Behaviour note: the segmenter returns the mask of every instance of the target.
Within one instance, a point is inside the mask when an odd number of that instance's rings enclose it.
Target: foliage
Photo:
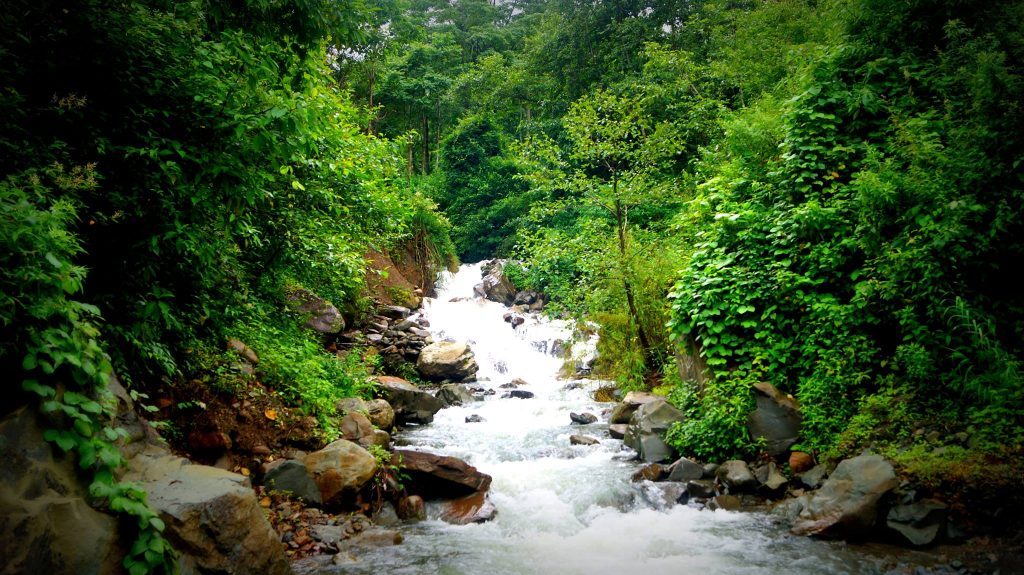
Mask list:
[[[40,402],[39,410],[55,423],[43,436],[63,451],[76,453],[78,466],[88,473],[90,496],[102,507],[133,518],[134,541],[123,563],[129,573],[174,572],[174,550],[163,536],[164,523],[146,501],[146,493],[135,485],[115,480],[124,460],[116,442],[125,435],[122,429],[111,426],[119,406],[107,387],[114,374],[108,357],[101,344],[99,309],[73,298],[81,297],[85,270],[71,262],[83,249],[71,229],[74,224],[77,204],[73,196],[96,186],[92,165],[69,169],[57,164],[42,170],[29,170],[0,182],[0,280],[3,298],[0,302],[0,327],[6,344],[0,347],[0,364],[11,373],[20,373],[20,390]],[[71,196],[54,200],[51,189],[57,188]],[[17,398],[19,390],[6,390]]]

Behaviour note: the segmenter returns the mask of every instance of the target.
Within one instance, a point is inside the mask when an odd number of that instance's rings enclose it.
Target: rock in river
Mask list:
[[[416,364],[417,369],[424,378],[433,381],[442,381],[447,380],[459,382],[474,379],[478,369],[474,356],[468,345],[463,343],[445,342],[437,342],[426,346],[421,351]]]
[[[422,390],[414,384],[398,377],[388,376],[379,376],[377,380],[380,392],[393,408],[395,418],[401,423],[407,423],[424,424],[432,422],[434,414],[443,407],[443,403],[428,392]]]
[[[809,496],[792,529],[795,534],[834,537],[854,537],[863,535],[874,527],[877,521],[878,505],[881,498],[898,485],[893,466],[879,455],[862,455],[842,461],[820,489]]]
[[[664,441],[663,436],[674,423],[683,420],[683,413],[663,399],[657,399],[640,405],[632,416],[623,441],[629,447],[637,451],[642,461],[649,462],[658,462],[666,460],[672,457],[674,451]]]

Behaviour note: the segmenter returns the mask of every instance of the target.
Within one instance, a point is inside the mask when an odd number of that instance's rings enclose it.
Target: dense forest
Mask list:
[[[600,336],[595,376],[620,388],[663,394],[688,416],[667,434],[677,452],[708,460],[755,456],[762,447],[746,432],[753,383],[768,382],[800,401],[805,425],[798,449],[834,460],[872,448],[921,483],[951,487],[1019,488],[1024,449],[1024,295],[1015,274],[1024,257],[1024,5],[1016,0],[607,0],[294,0],[33,2],[11,2],[0,16],[0,363],[8,377],[6,412],[26,403],[53,417],[46,439],[74,455],[90,477],[92,497],[137,520],[137,540],[126,563],[136,573],[170,566],[172,552],[142,491],[115,478],[122,463],[107,385],[114,373],[142,406],[162,390],[199,377],[205,386],[231,388],[224,339],[237,337],[259,352],[263,382],[331,434],[335,401],[369,393],[380,362],[367,354],[331,354],[294,320],[293,294],[308,289],[336,304],[351,325],[370,316],[367,252],[397,250],[415,241],[434,272],[462,262],[505,257],[512,282],[550,298],[545,312]]]

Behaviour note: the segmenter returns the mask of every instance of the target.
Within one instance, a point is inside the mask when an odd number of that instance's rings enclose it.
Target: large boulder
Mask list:
[[[506,305],[512,305],[516,297],[516,288],[504,273],[503,268],[503,263],[499,262],[487,268],[490,270],[484,276],[480,284],[474,285],[474,293],[481,297]]]
[[[478,400],[465,386],[456,384],[446,384],[441,387],[436,394],[436,398],[440,400],[446,407],[451,406],[466,405]]]
[[[475,360],[474,355],[469,346],[463,343],[447,342],[436,342],[424,347],[418,356],[416,366],[421,376],[432,381],[440,381],[447,380],[459,382],[474,379],[479,368]]]
[[[676,408],[663,399],[657,399],[640,405],[632,416],[623,441],[625,445],[637,451],[640,459],[646,462],[658,462],[670,459],[673,455],[673,450],[664,441],[663,436],[673,424],[683,420],[684,414]]]
[[[754,440],[763,439],[766,443],[766,452],[772,456],[778,456],[785,453],[797,442],[803,419],[797,402],[793,397],[783,393],[769,383],[761,382],[753,386],[757,408],[748,415],[748,430]]]
[[[169,454],[163,447],[153,447],[131,459],[124,480],[138,483],[148,494],[148,502],[166,524],[165,535],[176,549],[183,553],[179,561],[182,573],[214,573],[235,574],[256,573],[287,574],[292,572],[276,533],[266,519],[247,478],[218,468],[192,464],[188,460]]]
[[[720,465],[716,471],[716,477],[721,484],[727,487],[730,493],[735,493],[755,490],[759,484],[755,476],[751,471],[747,463],[741,460],[729,460]]]
[[[320,450],[306,456],[304,463],[312,478],[319,488],[323,503],[327,505],[343,505],[348,503],[348,499],[372,478],[377,469],[377,463],[374,457],[365,449],[350,441],[340,438]]]
[[[272,464],[264,477],[263,483],[268,489],[276,491],[287,492],[307,503],[319,506],[322,502],[322,497],[318,486],[311,476],[308,469],[302,461],[290,460],[280,460]]]
[[[398,377],[388,376],[381,376],[377,378],[378,390],[393,409],[395,419],[400,423],[426,424],[433,421],[433,416],[444,406],[442,402],[429,393],[422,390],[414,384]]]
[[[907,541],[914,545],[922,546],[934,543],[945,529],[948,513],[948,507],[942,502],[932,499],[927,499],[916,502],[892,507],[886,517],[886,525],[903,536]]]
[[[879,455],[863,455],[841,462],[819,491],[811,493],[791,530],[796,534],[829,537],[855,537],[863,535],[874,527],[878,520],[879,500],[898,485],[893,466]]]
[[[395,411],[387,400],[381,399],[374,399],[366,403],[368,416],[372,424],[376,427],[382,430],[388,431],[393,428],[395,419]]]
[[[324,334],[336,334],[345,329],[345,321],[338,309],[330,302],[303,288],[293,288],[286,295],[289,308],[299,315],[305,327]]]
[[[627,393],[624,399],[614,407],[609,418],[609,423],[614,424],[627,424],[635,411],[642,405],[657,400],[664,398],[653,393],[632,391]]]
[[[703,478],[703,467],[699,464],[687,458],[681,458],[668,467],[669,471],[668,480],[675,482],[681,482]]]
[[[425,499],[449,499],[461,497],[480,491],[485,491],[489,488],[492,478],[458,458],[411,450],[395,450],[393,463],[401,466],[403,472],[409,476],[406,488],[410,494],[419,495]]]
[[[86,488],[79,481],[73,461],[53,448],[43,437],[43,429],[32,409],[21,408],[0,421],[0,457],[4,463],[0,467],[0,570],[6,573],[45,573],[51,575],[72,575],[80,573],[116,573],[121,571],[121,564],[125,551],[119,544],[117,519],[88,506]]]

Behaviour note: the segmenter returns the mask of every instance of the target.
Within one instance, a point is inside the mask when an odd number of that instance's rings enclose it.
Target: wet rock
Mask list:
[[[733,460],[722,463],[716,471],[716,476],[720,483],[727,487],[730,493],[735,493],[754,490],[758,485],[758,481],[749,468],[746,462],[739,460]]]
[[[802,423],[802,418],[797,401],[791,396],[784,394],[768,382],[760,382],[753,386],[757,408],[748,417],[748,429],[753,440],[764,439],[766,442],[766,450],[769,455],[776,456],[783,454],[797,441]]]
[[[516,389],[506,393],[502,394],[501,398],[508,398],[529,399],[534,397],[534,393],[528,391]]]
[[[706,498],[715,496],[716,492],[715,484],[713,480],[705,479],[700,479],[698,480],[691,480],[687,482],[687,492],[691,497]]]
[[[345,322],[339,310],[328,301],[303,288],[294,288],[289,291],[286,296],[289,308],[299,316],[305,327],[324,334],[336,334],[345,329]]]
[[[481,423],[486,421],[484,418],[477,414],[472,414],[464,419],[466,423]]]
[[[433,381],[465,381],[474,379],[479,368],[473,354],[468,345],[454,342],[437,342],[424,347],[421,351],[416,363],[417,371],[426,379]]]
[[[550,355],[560,358],[564,358],[567,354],[568,348],[565,341],[560,339],[555,339],[551,345],[550,351]]]
[[[842,461],[822,487],[811,495],[791,530],[797,535],[814,535],[830,537],[854,537],[863,535],[876,524],[879,500],[898,485],[893,467],[879,455],[864,455]]]
[[[708,463],[703,466],[703,479],[711,479],[715,478],[719,465],[715,463]]]
[[[643,467],[632,475],[632,482],[647,481],[657,482],[663,479],[667,476],[667,469],[663,466],[657,463],[652,463]]]
[[[336,543],[343,538],[343,527],[336,525],[314,525],[310,526],[312,539],[327,543]]]
[[[668,476],[668,480],[681,482],[703,478],[703,469],[701,465],[693,461],[686,458],[680,458],[669,466]]]
[[[707,509],[714,511],[721,509],[727,511],[738,511],[741,507],[741,501],[739,497],[732,495],[719,495],[712,498],[707,504]]]
[[[323,503],[327,505],[343,504],[347,503],[346,499],[357,491],[372,478],[377,468],[377,463],[373,456],[362,447],[345,439],[338,439],[321,450],[308,454],[304,462],[307,469],[320,491]]]
[[[800,483],[810,489],[818,489],[823,483],[827,474],[827,468],[823,465],[817,465],[798,476]]]
[[[513,305],[516,294],[516,288],[504,273],[503,268],[503,263],[499,263],[492,267],[490,272],[485,275],[480,283],[473,287],[474,293],[489,300],[508,305]]]
[[[427,516],[426,512],[425,503],[422,497],[415,495],[400,497],[397,503],[396,511],[399,518],[406,521],[420,521],[425,520]]]
[[[578,414],[571,411],[570,416],[571,421],[576,424],[585,425],[594,423],[598,421],[598,418],[594,415],[590,413],[582,413]]]
[[[291,493],[295,497],[299,498],[310,504],[319,506],[323,503],[319,488],[303,462],[292,460],[283,460],[267,471],[263,482],[266,487],[271,490]]]
[[[630,391],[620,403],[615,406],[609,418],[609,422],[613,424],[628,424],[634,412],[642,405],[657,400],[663,400],[664,398],[651,393],[644,392]]]
[[[455,406],[468,404],[477,400],[465,386],[454,384],[446,384],[441,387],[435,395],[446,407],[451,406]]]
[[[195,465],[182,458],[169,454],[163,447],[153,447],[131,459],[124,480],[138,483],[147,493],[148,502],[166,524],[165,534],[184,555],[179,561],[182,572],[204,572],[234,574],[256,573],[287,574],[291,571],[275,532],[266,519],[247,478],[241,475],[203,465]]]
[[[672,458],[673,450],[663,440],[664,435],[673,424],[684,419],[683,413],[661,398],[640,405],[632,416],[623,441],[629,447],[637,451],[640,459],[646,462],[659,462]]]
[[[395,419],[395,412],[389,402],[383,399],[375,399],[366,402],[366,410],[370,420],[373,425],[381,430],[389,431],[393,428]]]
[[[374,429],[371,435],[363,437],[358,443],[361,447],[368,448],[373,445],[388,449],[391,442],[391,437],[388,432],[378,429]]]
[[[582,445],[587,446],[596,445],[600,443],[598,440],[592,437],[580,435],[570,435],[570,443],[573,445]]]
[[[410,478],[406,486],[409,493],[419,495],[426,499],[448,499],[460,497],[479,491],[487,491],[491,482],[491,477],[481,472],[461,459],[418,451],[404,450],[395,450],[393,463],[400,466]]]
[[[935,542],[943,532],[947,522],[948,508],[944,503],[933,499],[926,499],[914,503],[894,506],[889,511],[886,517],[886,525],[903,536],[909,543],[919,546],[929,545]]]
[[[623,439],[628,429],[628,425],[624,424],[613,424],[608,426],[608,432],[610,437],[614,439]]]
[[[379,376],[377,380],[380,392],[393,409],[395,418],[400,423],[407,423],[424,424],[432,422],[434,414],[443,407],[443,403],[428,392],[422,390],[412,383],[400,378],[389,376]]]
[[[386,547],[398,545],[404,542],[404,537],[398,530],[386,529],[379,527],[372,527],[359,534],[357,538],[352,542],[364,547]]]
[[[807,453],[799,451],[794,451],[789,455],[789,460],[790,471],[795,474],[801,474],[811,469],[815,465],[813,457]]]
[[[754,470],[754,474],[763,491],[773,494],[778,492],[784,488],[788,482],[787,478],[781,473],[773,461],[767,464],[760,466]]]
[[[377,309],[377,313],[387,318],[395,320],[401,320],[407,318],[411,313],[410,309],[402,306],[392,305],[382,306]]]
[[[512,388],[530,385],[526,381],[520,378],[515,378],[506,384]]]
[[[76,575],[80,573],[119,573],[125,550],[121,548],[117,519],[94,509],[87,503],[87,489],[78,479],[76,467],[72,459],[57,451],[43,438],[44,428],[32,409],[20,408],[0,420],[0,455],[3,461],[0,472],[0,569],[5,573],[44,573],[50,575]]]
[[[497,514],[497,509],[489,499],[484,491],[479,491],[472,494],[456,499],[444,502],[441,509],[440,518],[444,521],[452,524],[463,525],[474,523],[481,523],[492,520]]]

